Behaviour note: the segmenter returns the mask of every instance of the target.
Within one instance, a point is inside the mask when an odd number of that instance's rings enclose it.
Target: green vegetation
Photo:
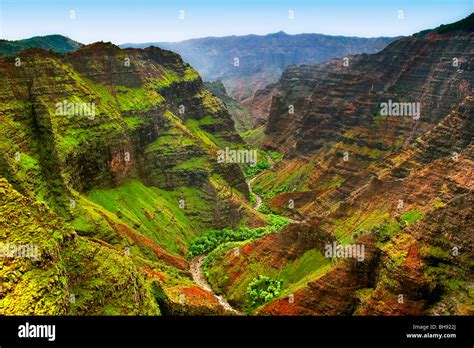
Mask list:
[[[161,65],[159,66],[160,74],[160,78],[150,78],[149,81],[154,88],[163,89],[169,87],[174,84],[185,81],[190,81],[198,77],[197,73],[192,68],[188,67],[184,72],[184,74],[180,74],[179,72],[172,69],[169,66]]]
[[[431,32],[436,32],[442,34],[454,31],[465,31],[472,32],[474,29],[474,14],[471,13],[468,17],[456,22],[448,24],[443,24],[438,27],[434,29],[430,29],[422,31],[414,35],[419,36],[423,36],[428,34]]]
[[[114,189],[94,189],[89,195],[89,199],[114,214],[122,221],[142,234],[157,242],[171,252],[184,253],[186,248],[187,242],[197,235],[198,231],[186,215],[187,210],[201,210],[208,205],[201,199],[202,193],[195,189],[187,188],[182,189],[184,195],[159,189],[155,187],[147,187],[137,180],[131,180]],[[179,207],[179,201],[183,196],[186,203],[183,209]]]
[[[331,263],[330,259],[326,257],[317,249],[310,249],[298,258],[286,264],[279,273],[278,277],[283,280],[282,284],[285,289],[285,293],[289,293],[294,290],[297,289],[305,284],[309,281],[313,280],[322,275],[331,267]]]
[[[42,48],[47,50],[51,50],[57,52],[68,52],[73,51],[81,47],[83,45],[79,43],[61,35],[48,35],[46,36],[36,36],[28,39],[18,40],[16,41],[0,40],[0,57],[5,56],[10,56],[16,54],[22,50],[35,47],[36,48]]]
[[[394,219],[387,218],[384,222],[375,226],[370,229],[370,231],[377,239],[379,241],[383,243],[388,241],[392,237],[401,230],[401,227],[399,223]]]
[[[275,164],[279,162],[283,159],[284,155],[283,154],[276,151],[267,151],[272,160]]]
[[[2,286],[2,297],[0,297],[0,313],[7,315],[62,315],[73,314],[106,315],[110,314],[123,315],[156,315],[160,312],[149,291],[149,284],[140,273],[131,259],[109,245],[78,236],[70,225],[55,213],[51,212],[44,203],[33,202],[20,194],[9,185],[5,179],[0,179],[0,230],[5,233],[0,234],[0,245],[34,246],[33,252],[27,257],[0,258],[0,282]],[[34,257],[40,262],[32,262]]]
[[[339,220],[335,220],[334,225],[335,226],[334,233],[337,238],[339,242],[343,244],[348,243],[354,238],[354,234],[365,234],[365,231],[369,231],[373,228],[381,224],[390,219],[390,215],[379,210],[375,209],[376,210],[371,210],[367,213],[364,212],[364,210],[359,210],[360,213],[354,213],[348,218],[343,218]]]
[[[142,112],[150,109],[156,106],[164,103],[164,98],[159,94],[155,90],[148,86],[137,88],[129,88],[122,86],[117,86],[115,89],[116,92],[115,97],[119,107],[121,111],[126,112]]]
[[[208,159],[205,157],[194,157],[176,166],[177,169],[188,170],[192,169],[201,170],[205,170],[208,166]]]
[[[247,293],[251,300],[252,306],[257,306],[267,302],[279,296],[281,291],[281,280],[273,280],[268,277],[263,275],[259,275],[250,282],[247,288]]]
[[[240,133],[241,137],[248,143],[253,145],[258,146],[264,137],[264,132],[265,126],[260,126],[260,127],[253,129]]]
[[[261,196],[266,201],[281,193],[296,192],[302,192],[306,190],[306,181],[309,176],[314,165],[314,161],[309,161],[308,163],[289,170],[285,168],[283,170],[276,172],[272,171],[268,171],[260,175],[255,181],[252,189]],[[282,155],[271,154],[270,156],[274,157],[278,160]]]
[[[145,152],[161,151],[162,152],[167,148],[172,149],[178,147],[183,147],[192,146],[196,144],[195,140],[189,137],[187,137],[182,134],[173,134],[160,136],[153,142],[146,147]]]
[[[279,162],[283,159],[283,154],[276,151],[265,151],[258,149],[257,152],[257,165],[253,167],[247,164],[243,164],[242,166],[245,178],[250,178],[255,176],[265,170],[271,168],[275,164]]]
[[[415,208],[406,212],[400,216],[400,220],[404,222],[407,226],[417,221],[422,219],[424,215],[423,214],[422,212]]]
[[[339,178],[335,180],[334,181],[323,184],[320,185],[315,188],[318,190],[325,190],[333,188],[338,187],[344,183],[345,179],[343,178]]]
[[[189,119],[185,124],[188,129],[199,139],[210,148],[216,148],[219,143],[215,136],[207,131],[202,129],[201,126],[213,124],[214,120],[211,116],[207,116],[199,120],[193,119]]]
[[[440,247],[436,246],[430,246],[427,251],[427,256],[433,258],[443,260],[447,262],[449,262],[452,256],[448,250],[445,250]]]
[[[237,248],[241,249],[253,241],[249,241],[224,243],[208,254],[203,264],[203,267],[206,277],[216,292],[225,294],[228,299],[239,304],[239,308],[245,312],[252,313],[255,309],[247,291],[248,285],[257,277],[261,275],[265,276],[271,279],[278,279],[281,281],[279,298],[285,297],[303,287],[309,282],[317,279],[322,276],[331,269],[331,264],[330,260],[322,255],[320,251],[316,249],[312,249],[307,251],[302,255],[294,260],[288,260],[282,265],[278,267],[273,266],[271,260],[265,255],[251,254],[245,257],[242,253],[236,256],[232,256],[232,250]]]
[[[0,204],[0,224],[5,234],[0,233],[0,240],[36,242],[45,257],[40,264],[0,260],[0,280],[1,286],[0,313],[17,314],[159,314],[155,300],[177,302],[181,288],[189,287],[191,296],[196,286],[184,269],[188,266],[182,256],[188,253],[189,242],[213,226],[238,225],[236,210],[239,203],[251,212],[250,204],[236,187],[244,185],[242,178],[213,164],[215,150],[227,146],[245,146],[231,143],[229,139],[238,139],[231,127],[222,103],[203,88],[198,74],[175,54],[157,49],[131,54],[133,73],[127,74],[126,86],[119,75],[128,70],[122,63],[126,54],[111,44],[98,43],[75,53],[74,58],[83,55],[88,59],[72,59],[73,55],[60,55],[36,50],[25,53],[26,63],[22,69],[16,69],[9,58],[0,68],[5,79],[0,79],[0,89],[4,92],[0,106],[0,176],[7,178],[24,197],[14,197],[21,204],[37,199],[42,214],[35,214],[33,207],[21,213]],[[54,104],[63,100],[72,103],[94,103],[95,116],[59,115]],[[282,228],[275,222],[271,226],[250,233],[238,232],[236,238],[252,237]],[[30,78],[38,81],[38,92],[33,101],[29,90]],[[171,113],[181,103],[186,104],[186,116]],[[263,223],[268,219],[262,214],[253,212]],[[74,304],[69,302],[71,292],[76,296]],[[0,203],[5,197],[0,189]],[[35,122],[30,117],[34,108]],[[202,294],[197,292],[196,297],[202,300]]]
[[[239,102],[228,96],[225,88],[221,81],[218,80],[210,82],[206,82],[204,83],[207,89],[220,99],[225,105],[234,122],[235,129],[240,133],[248,130],[254,127],[254,121],[250,107],[246,106]]]
[[[352,234],[352,238],[354,239],[363,234],[369,233],[373,235],[381,245],[389,241],[405,227],[423,218],[423,214],[416,208],[402,214],[398,219],[391,217],[388,213],[380,215],[380,212],[375,215],[373,220],[369,219],[358,227],[356,231]],[[381,216],[383,220],[379,222],[377,216]],[[340,235],[343,240],[348,240],[341,235]]]
[[[259,212],[260,212],[264,214],[271,214],[272,212],[270,208],[264,203],[262,203],[259,208]]]
[[[214,262],[219,263],[225,256],[229,251],[235,248],[239,248],[247,244],[252,242],[253,240],[249,239],[244,241],[230,242],[224,243],[219,245],[208,254],[205,259],[202,265],[202,269],[203,269],[206,276],[209,280],[210,272],[214,266]]]
[[[265,235],[270,233],[279,231],[290,222],[289,220],[277,215],[268,215],[269,226],[253,228],[242,227],[235,231],[230,229],[216,230],[211,230],[207,231],[197,238],[191,241],[188,252],[190,257],[208,253],[218,247],[219,245],[230,242],[249,240],[254,240],[260,238]]]
[[[217,98],[211,93],[207,90],[202,90],[196,95],[194,96],[199,99],[200,99],[201,103],[206,107],[208,113],[209,112],[213,112],[211,113],[217,112],[224,109],[225,106],[223,104],[221,100]]]
[[[455,265],[448,263],[441,262],[427,267],[427,272],[433,286],[436,286],[443,289],[443,293],[447,293],[458,298],[472,308],[473,302],[472,294],[473,294],[469,281],[465,280],[469,279],[470,269],[456,267]]]
[[[249,168],[245,171],[244,176],[247,178],[252,177],[264,170],[267,169],[269,169],[271,166],[269,162],[263,161],[257,161],[257,165],[253,167],[249,166]]]
[[[373,288],[361,288],[363,289],[356,290],[355,295],[356,293],[356,297],[360,299],[362,302],[367,300],[372,294],[374,290]]]

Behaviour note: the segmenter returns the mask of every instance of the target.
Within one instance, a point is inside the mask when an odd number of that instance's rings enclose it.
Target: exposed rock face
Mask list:
[[[9,147],[8,152],[10,166],[2,169],[2,175],[11,178],[15,175],[11,163],[16,149],[39,154],[39,162],[51,167],[42,174],[63,176],[65,185],[81,192],[86,192],[95,187],[109,187],[118,185],[130,178],[139,178],[149,185],[170,189],[186,186],[203,189],[211,195],[216,194],[208,184],[215,162],[210,155],[218,147],[218,142],[242,142],[234,130],[232,121],[223,107],[221,102],[204,89],[200,77],[175,54],[157,48],[123,51],[111,44],[93,44],[63,58],[38,50],[24,52],[23,67],[15,68],[8,59],[1,63],[6,78],[2,98],[12,106],[3,113],[11,122],[16,118],[22,122],[22,133],[7,126],[3,128],[6,140],[18,133],[24,139],[19,148]],[[92,117],[86,116],[55,115],[56,104],[73,99],[84,102],[94,102],[96,114]],[[247,194],[241,171],[229,165],[229,170],[221,170],[221,176]],[[201,138],[186,127],[186,123],[207,133]],[[201,160],[209,163],[209,170],[204,166],[195,170],[192,162]],[[23,181],[17,185],[27,186]]]
[[[382,49],[395,38],[365,38],[334,36],[318,34],[307,34],[289,35],[283,32],[261,36],[255,35],[201,38],[172,43],[125,44],[121,47],[131,47],[142,48],[153,45],[177,52],[199,72],[205,80],[222,80],[231,97],[242,100],[252,96],[255,91],[277,81],[282,71],[290,65],[313,64],[325,61],[337,57],[344,57],[352,54],[363,53],[373,53]]]
[[[252,180],[252,190],[263,197],[267,206],[296,220],[281,232],[254,239],[225,243],[213,250],[204,263],[204,272],[217,294],[224,294],[232,305],[247,313],[267,315],[367,315],[474,314],[472,272],[474,180],[473,55],[473,14],[466,20],[397,41],[378,54],[353,56],[347,60],[288,68],[279,82],[257,95],[263,98],[258,110],[270,112],[262,144],[285,153],[285,159]],[[33,49],[22,52],[20,67],[13,58],[0,59],[0,240],[15,246],[31,243],[39,247],[39,262],[15,256],[0,258],[0,314],[225,314],[214,294],[196,285],[186,260],[189,242],[205,229],[236,225],[246,215],[256,223],[264,214],[251,213],[248,188],[238,164],[217,164],[217,151],[225,146],[244,147],[224,104],[205,88],[199,75],[176,54],[156,48],[122,50],[111,44],[97,43],[64,55]],[[247,285],[264,274],[281,288],[262,303],[251,301]],[[415,103],[408,115],[380,115],[383,103]],[[336,246],[349,247],[350,254],[336,252]]]
[[[459,31],[455,30],[440,34],[435,31],[402,39],[391,44],[379,54],[350,56],[345,67],[343,59],[333,60],[327,63],[313,66],[289,67],[272,90],[273,97],[266,132],[269,137],[268,145],[303,154],[311,153],[330,143],[339,141],[354,142],[361,146],[375,147],[381,150],[394,145],[399,141],[403,142],[411,140],[406,134],[414,136],[427,129],[446,115],[466,96],[471,94],[473,77],[472,61],[473,55],[472,47],[474,38],[472,31]],[[379,115],[381,110],[380,104],[389,100],[403,102],[415,102],[421,105],[420,120],[415,123],[407,117],[389,117],[389,121],[378,124],[374,121],[374,116]],[[369,135],[346,139],[355,126],[372,129]],[[293,106],[294,114],[288,109]]]
[[[224,102],[231,116],[234,121],[236,130],[239,132],[244,132],[254,128],[255,126],[255,120],[252,111],[247,107],[241,103],[236,100],[232,98],[228,95],[225,87],[221,81],[217,80],[218,81],[205,82],[206,87],[216,96]]]
[[[356,241],[365,245],[365,258],[362,262],[355,259],[344,260],[336,265],[328,272],[316,280],[307,283],[305,287],[293,293],[293,301],[290,302],[288,298],[277,300],[265,306],[259,313],[263,315],[352,315],[357,306],[358,302],[356,291],[371,287],[374,280],[374,268],[378,261],[379,254],[375,246],[374,240],[368,238]]]
[[[243,306],[247,300],[242,290],[259,273],[283,281],[283,291],[277,299],[249,311],[261,314],[284,315],[401,315],[440,314],[470,315],[474,312],[472,291],[473,279],[470,260],[474,243],[472,232],[473,218],[474,161],[473,150],[474,121],[472,85],[474,81],[473,58],[474,58],[472,16],[461,22],[394,42],[379,54],[350,57],[348,68],[340,60],[319,65],[288,68],[274,89],[266,133],[266,146],[286,152],[287,158],[270,171],[257,178],[252,187],[257,192],[277,192],[267,201],[271,208],[305,222],[291,225],[278,235],[274,234],[240,248],[246,257],[237,258],[231,251],[220,257],[220,267],[214,265],[209,269],[210,279],[223,274],[236,275],[214,283],[217,288]],[[364,244],[365,256],[363,261],[343,257],[324,260],[322,246],[335,241],[342,244]],[[380,116],[380,103],[389,99],[396,101],[419,102],[421,106],[420,118],[397,116]],[[289,268],[300,277],[291,279],[287,272]],[[453,66],[453,57],[458,58],[459,66]],[[290,104],[294,107],[294,113],[288,113]]]
[[[158,313],[154,297],[172,313],[182,304],[174,297],[186,291],[188,313],[217,313],[221,308],[212,295],[202,291],[192,281],[186,259],[188,242],[206,228],[218,228],[235,224],[247,213],[240,208],[234,195],[244,199],[248,198],[248,190],[242,171],[236,163],[218,164],[216,151],[226,146],[239,148],[244,146],[223,103],[205,88],[199,75],[175,53],[156,48],[123,50],[109,43],[95,43],[68,54],[62,55],[39,49],[30,49],[20,53],[21,65],[16,67],[14,57],[0,59],[0,175],[26,197],[43,201],[57,214],[67,229],[84,237],[87,243],[85,254],[93,254],[91,245],[102,245],[100,250],[109,248],[117,255],[125,253],[133,256],[133,262],[126,258],[124,266],[121,257],[116,257],[117,266],[129,267],[132,276],[146,276],[146,285],[129,278],[142,288],[131,303],[137,306],[133,314]],[[89,309],[84,302],[81,308],[63,307],[57,313],[101,314],[105,309],[94,306]],[[34,309],[31,313],[56,313],[53,309]],[[140,300],[155,303],[142,310]],[[0,242],[7,243],[13,235],[0,237]],[[80,269],[80,277],[86,277],[87,269]],[[10,308],[9,314],[26,312]],[[97,260],[96,268],[106,267]],[[120,291],[120,281],[114,289]]]

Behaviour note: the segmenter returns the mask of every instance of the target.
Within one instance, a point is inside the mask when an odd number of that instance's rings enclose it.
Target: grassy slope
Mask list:
[[[251,305],[250,297],[247,292],[247,286],[256,277],[263,275],[282,282],[282,291],[278,298],[282,298],[287,296],[303,286],[325,274],[330,269],[331,264],[328,258],[325,258],[317,249],[310,249],[299,258],[276,267],[272,266],[272,261],[265,256],[247,255],[240,253],[237,257],[235,253],[235,248],[241,248],[252,242],[250,240],[245,242],[236,242],[225,244],[211,252],[207,258],[204,265],[208,281],[218,293],[223,293],[233,303],[246,312],[251,313],[258,309]]]
[[[150,303],[146,313],[136,300],[117,304],[112,303],[115,297],[108,292],[120,290],[123,283],[142,277],[130,262],[126,263],[118,256],[108,257],[108,248],[123,254],[125,247],[129,247],[135,264],[159,286],[154,291],[170,312],[178,304],[180,289],[190,290],[184,312],[203,311],[212,312],[218,307],[214,299],[196,289],[186,272],[187,262],[177,255],[186,255],[188,242],[200,233],[202,217],[212,222],[216,201],[211,199],[209,190],[226,192],[225,201],[233,197],[244,205],[245,200],[242,194],[230,189],[221,176],[212,173],[213,151],[229,143],[206,127],[217,127],[217,114],[224,112],[222,102],[203,89],[191,98],[204,117],[184,121],[169,110],[173,106],[160,94],[162,90],[186,83],[198,84],[200,80],[198,74],[187,65],[179,73],[167,64],[155,65],[157,77],[147,79],[141,86],[135,87],[97,83],[87,78],[59,56],[39,52],[28,52],[24,59],[30,63],[16,70],[9,60],[0,61],[0,68],[7,79],[0,81],[1,96],[0,111],[0,174],[25,195],[41,201],[65,220],[83,237],[74,237],[77,241],[71,248],[65,247],[63,257],[66,263],[61,270],[61,282],[66,284],[57,288],[61,309],[49,300],[38,307],[30,307],[30,313],[122,314],[152,314],[157,312]],[[200,151],[201,156],[181,159],[172,158],[175,165],[171,171],[184,174],[199,171],[208,174],[208,192],[190,185],[167,190],[143,184],[134,166],[125,174],[129,177],[113,181],[113,174],[104,170],[85,184],[90,188],[77,186],[77,169],[73,161],[81,158],[101,162],[105,149],[130,148],[134,139],[139,139],[144,129],[151,128],[158,118],[160,125],[158,138],[143,149],[144,162],[154,163],[145,157],[153,152],[172,156],[182,150],[187,151],[189,146]],[[56,115],[54,104],[59,100],[78,102],[96,101],[96,113],[93,120],[84,117]],[[3,303],[8,314],[25,313],[27,304],[32,298],[25,289],[25,296],[20,309],[8,296]],[[24,74],[33,76],[42,93],[33,98],[23,78]],[[76,307],[63,303],[71,291],[78,292]],[[27,284],[17,278],[11,282],[20,289]],[[142,293],[139,298],[148,301],[149,291],[141,289]],[[125,53],[118,50],[116,59],[121,63]],[[30,278],[36,281],[36,276],[49,278],[35,271]],[[67,274],[74,276],[75,283],[67,283]],[[144,281],[135,280],[138,287],[147,287]],[[91,301],[98,301],[103,307],[90,306]],[[138,58],[132,58],[132,63],[142,66]],[[51,283],[57,278],[51,272]],[[75,247],[85,258],[74,252]],[[184,198],[184,208],[178,207]],[[17,234],[16,228],[12,228],[12,234]],[[128,277],[114,279],[122,274]],[[8,276],[2,269],[1,276]]]
[[[185,214],[186,211],[193,210],[197,211],[199,207],[207,204],[203,199],[199,199],[199,191],[191,188],[183,188],[181,192],[182,196],[177,192],[161,190],[155,187],[147,187],[137,180],[132,180],[116,188],[110,189],[94,189],[89,194],[90,200],[118,216],[121,221],[136,228],[139,232],[147,237],[157,241],[169,251],[177,253],[186,251],[189,240],[198,235],[199,231]],[[184,208],[179,208],[179,200],[186,196]]]
[[[159,315],[159,309],[152,297],[150,288],[151,284],[140,274],[130,258],[126,257],[111,246],[107,246],[77,235],[72,227],[56,214],[50,211],[44,203],[33,202],[20,194],[9,185],[5,179],[0,179],[0,244],[21,245],[29,244],[38,246],[39,259],[36,263],[24,258],[1,258],[1,285],[0,312],[9,315],[17,315],[40,314],[45,315],[86,314],[105,315],[115,314],[128,315],[132,314],[145,315]]]

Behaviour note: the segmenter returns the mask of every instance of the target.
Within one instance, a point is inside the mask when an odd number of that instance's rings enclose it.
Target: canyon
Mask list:
[[[197,70],[206,68],[209,58],[193,46],[198,42],[207,52],[219,39],[209,38],[168,46],[184,56],[159,47],[125,48],[104,42],[69,47],[61,51],[50,46],[8,51],[0,60],[0,244],[37,246],[38,260],[16,257],[0,258],[0,313],[6,315],[470,315],[474,314],[472,258],[473,248],[474,132],[472,85],[474,81],[474,13],[461,21],[401,38],[360,39],[322,36],[291,36],[284,33],[269,34],[270,42],[327,43],[327,51],[317,57],[295,50],[295,61],[289,62],[292,50],[269,59],[268,47],[251,58],[256,71],[263,62],[272,61],[271,74],[263,75],[252,70],[235,77],[223,68],[203,74],[205,78],[222,81],[204,82]],[[392,115],[382,112],[383,102],[419,104],[418,115]],[[219,154],[228,150],[255,154],[255,164],[219,160]],[[328,246],[360,246],[360,257],[324,256]],[[94,105],[94,116],[80,112],[57,112],[57,105]],[[249,36],[237,46],[243,58],[248,45],[261,37]],[[248,80],[252,90],[237,89]],[[223,61],[237,53],[230,49]]]
[[[472,271],[469,260],[472,254],[473,240],[472,228],[473,222],[472,205],[474,181],[472,90],[473,78],[473,14],[460,22],[419,33],[392,43],[378,54],[349,56],[349,65],[345,67],[343,58],[316,65],[303,65],[286,69],[279,81],[256,93],[254,99],[264,99],[268,104],[269,115],[265,124],[243,138],[265,148],[285,153],[284,160],[255,179],[253,190],[262,196],[269,209],[289,217],[305,219],[304,224],[291,224],[281,232],[241,246],[239,258],[230,252],[217,254],[208,268],[210,283],[234,304],[261,315],[472,315]],[[256,275],[263,275],[283,281],[284,292],[275,300],[257,307],[250,307],[245,288]],[[365,260],[324,258],[325,247],[335,242],[364,244]],[[381,103],[390,100],[421,103],[421,118],[381,115]]]
[[[204,229],[236,225],[243,217],[256,215],[251,209],[238,209],[248,198],[248,191],[242,171],[237,164],[216,162],[217,151],[229,144],[238,149],[245,146],[222,102],[206,90],[199,75],[176,54],[156,48],[122,50],[111,43],[95,43],[64,55],[36,48],[24,50],[19,55],[21,66],[15,66],[15,57],[0,59],[1,81],[0,92],[1,144],[0,171],[2,178],[1,240],[16,244],[39,243],[40,261],[34,263],[18,258],[2,259],[0,312],[7,314],[157,314],[159,310],[177,313],[215,313],[221,310],[216,298],[193,283],[186,257],[188,243]],[[64,101],[95,104],[95,116],[58,114],[56,104]],[[32,306],[31,298],[36,298],[37,306]],[[180,304],[182,294],[188,299]]]

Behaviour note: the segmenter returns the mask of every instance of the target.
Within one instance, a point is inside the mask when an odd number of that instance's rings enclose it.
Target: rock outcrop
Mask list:
[[[342,59],[314,66],[289,67],[277,84],[268,88],[272,95],[270,113],[265,130],[265,146],[287,153],[286,158],[275,167],[257,178],[251,188],[264,196],[272,209],[302,221],[289,226],[279,234],[272,234],[241,247],[246,257],[237,258],[230,250],[208,269],[211,281],[226,273],[234,276],[217,281],[213,285],[249,312],[268,315],[401,315],[440,314],[473,315],[471,255],[473,246],[472,226],[473,222],[472,200],[474,184],[473,125],[473,20],[473,14],[463,21],[414,35],[392,43],[378,54],[351,56],[347,67]],[[249,306],[245,288],[254,277],[262,274],[283,282],[283,289],[278,298],[257,308]],[[381,115],[381,102],[420,102],[420,115]],[[325,257],[325,246],[334,244],[364,246],[363,261],[351,257]]]
[[[122,50],[113,44],[100,42],[83,47],[71,53],[60,54],[37,48],[22,51],[19,55],[21,65],[12,57],[0,59],[0,175],[27,199],[43,201],[83,243],[85,257],[96,243],[99,250],[111,248],[114,254],[131,254],[136,268],[130,271],[146,278],[146,288],[140,283],[139,297],[156,297],[171,313],[170,304],[182,305],[171,294],[185,292],[188,313],[217,313],[220,309],[213,296],[200,291],[192,281],[185,256],[189,242],[207,228],[220,228],[237,224],[247,213],[238,202],[247,199],[249,194],[242,171],[237,163],[217,163],[217,151],[226,146],[241,148],[246,146],[234,128],[234,124],[223,103],[205,88],[199,75],[175,53],[157,48]],[[84,303],[80,310],[65,306],[60,310],[33,308],[31,313],[92,314],[108,314],[106,309]],[[138,298],[130,302],[130,313],[143,314]],[[23,309],[16,311],[9,307],[8,293],[4,303],[8,313],[26,313]],[[0,242],[9,243],[13,234],[1,235]],[[9,224],[12,231],[23,228],[15,220]],[[131,266],[116,257],[117,268]],[[79,277],[86,277],[87,268],[77,270]],[[106,267],[98,259],[96,268]],[[18,274],[16,281],[21,283],[23,275]],[[147,313],[154,312],[151,306]]]

